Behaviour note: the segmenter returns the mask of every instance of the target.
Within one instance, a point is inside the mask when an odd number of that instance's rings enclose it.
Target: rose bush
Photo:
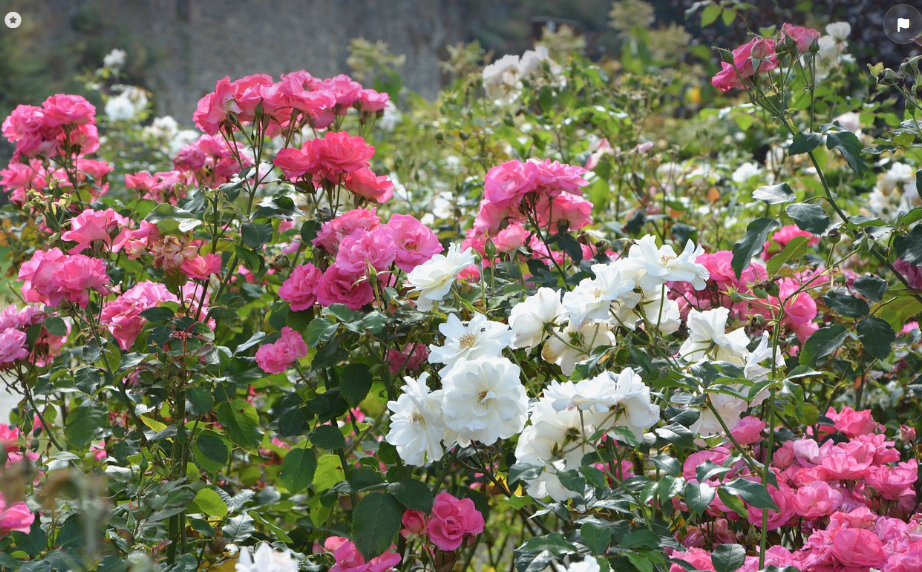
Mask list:
[[[0,568],[12,570],[192,571],[197,569],[365,571],[483,569],[672,572],[684,571],[908,572],[922,566],[922,513],[918,508],[918,445],[922,236],[922,206],[916,185],[919,60],[855,75],[842,24],[818,30],[786,24],[731,51],[720,47],[709,96],[726,108],[702,103],[701,71],[655,58],[637,29],[619,59],[593,62],[542,47],[457,76],[434,105],[411,97],[385,68],[371,89],[344,75],[322,80],[305,71],[220,80],[196,107],[194,133],[163,117],[148,121],[144,91],[95,80],[105,117],[83,96],[61,95],[15,109],[1,127],[16,152],[0,178],[11,203],[0,214],[8,306],[0,315],[0,377],[22,400],[0,432]],[[865,103],[858,88],[875,88],[882,97]],[[907,104],[902,112],[882,95],[892,91]],[[97,77],[117,75],[120,54]]]

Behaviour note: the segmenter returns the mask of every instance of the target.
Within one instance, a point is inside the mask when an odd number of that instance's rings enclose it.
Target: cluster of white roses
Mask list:
[[[409,464],[417,466],[440,459],[444,452],[442,443],[456,442],[467,447],[473,440],[488,446],[522,432],[527,418],[528,397],[520,379],[520,368],[502,355],[503,350],[510,346],[513,335],[506,324],[489,321],[483,314],[476,314],[466,325],[452,313],[439,329],[445,338],[443,346],[431,345],[428,361],[433,364],[444,364],[439,373],[443,388],[432,392],[427,385],[428,373],[423,373],[417,381],[407,376],[399,399],[387,403],[391,413],[390,430],[386,437],[387,442],[394,445],[402,459]]]
[[[513,54],[506,55],[495,62],[485,67],[482,73],[483,85],[488,97],[500,103],[510,103],[516,100],[522,91],[522,79],[535,80],[540,66],[545,62],[549,63],[551,72],[554,76],[554,83],[565,84],[566,79],[562,72],[562,68],[549,57],[548,49],[544,46],[537,46],[535,50],[528,50],[520,57]]]
[[[677,301],[667,299],[665,292],[667,282],[690,282],[695,289],[703,289],[709,274],[706,268],[694,262],[704,251],[689,241],[682,253],[678,254],[669,246],[657,247],[655,238],[648,234],[629,248],[628,255],[606,264],[598,264],[591,266],[596,278],[586,278],[560,299],[556,291],[545,287],[512,309],[509,320],[513,335],[513,348],[533,348],[544,343],[541,354],[546,361],[557,364],[567,376],[574,371],[576,364],[589,358],[594,348],[615,343],[614,329],[620,325],[632,330],[640,325],[665,335],[677,331],[682,322]]]

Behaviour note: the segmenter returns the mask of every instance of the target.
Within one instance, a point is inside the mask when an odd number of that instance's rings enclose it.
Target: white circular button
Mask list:
[[[4,18],[4,22],[8,28],[14,29],[19,27],[22,21],[19,13],[15,12],[8,12]]]

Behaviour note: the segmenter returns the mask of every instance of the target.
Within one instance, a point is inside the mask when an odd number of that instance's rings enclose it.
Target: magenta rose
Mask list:
[[[448,493],[442,493],[436,496],[430,516],[429,527],[429,533],[432,543],[442,550],[447,551],[454,551],[467,539],[483,532],[485,523],[482,514],[476,509],[472,499],[459,499]]]

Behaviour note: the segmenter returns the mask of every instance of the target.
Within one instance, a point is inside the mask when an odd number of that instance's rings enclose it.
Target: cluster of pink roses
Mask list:
[[[712,85],[724,92],[734,88],[742,88],[755,76],[771,71],[778,67],[778,55],[775,50],[789,42],[793,44],[793,48],[799,54],[804,54],[810,51],[813,44],[820,36],[819,31],[786,23],[782,27],[780,35],[777,41],[755,37],[749,42],[732,51],[733,63],[722,62],[722,70],[712,78]]]
[[[67,255],[57,248],[53,248],[47,251],[37,250],[29,261],[23,264],[18,273],[18,280],[23,282],[21,289],[26,302],[39,302],[49,306],[56,307],[64,300],[74,303],[84,308],[88,305],[90,292],[95,291],[102,295],[109,294],[110,280],[103,260],[79,254]]]
[[[258,366],[264,371],[272,374],[285,372],[294,363],[308,354],[308,349],[301,334],[286,326],[282,330],[279,338],[275,343],[262,345],[257,351],[255,357]]]
[[[65,168],[46,168],[40,159],[31,159],[26,162],[11,162],[7,168],[0,171],[0,187],[10,194],[10,202],[22,207],[28,200],[27,193],[31,191],[44,195],[43,189],[50,188],[53,180],[61,190],[73,191],[73,182]],[[114,169],[103,161],[78,157],[74,163],[76,174],[76,184],[94,200],[108,191],[109,186],[105,177]],[[94,185],[86,185],[91,179]]]
[[[8,503],[4,496],[0,492],[0,538],[4,537],[15,531],[28,533],[36,517],[24,502]],[[7,465],[21,461],[23,456],[20,452],[19,444],[20,430],[0,423],[0,448],[4,449],[7,455]],[[6,322],[11,309],[7,309],[0,320]]]
[[[768,485],[769,494],[779,510],[769,510],[768,529],[773,530],[788,526],[809,536],[805,545],[792,552],[779,544],[766,551],[766,565],[795,566],[804,572],[843,572],[876,568],[886,572],[906,572],[917,569],[922,560],[922,517],[915,512],[918,465],[914,458],[901,463],[901,454],[885,436],[869,410],[857,411],[845,406],[840,413],[830,408],[825,415],[834,425],[820,425],[817,439],[806,437],[785,442],[773,455],[772,466],[778,486]],[[709,554],[703,550],[707,539],[716,544],[736,544],[742,540],[740,529],[731,524],[739,518],[716,496],[706,511],[716,519],[698,527],[690,527],[681,542],[690,550],[674,555],[701,570],[714,570]],[[724,446],[691,454],[683,466],[683,475],[688,482],[696,483],[697,469],[707,461],[722,465],[728,462],[732,452]],[[756,480],[761,478],[749,474],[746,464],[739,460],[724,476],[710,478],[708,484],[718,488],[722,482],[740,477]],[[749,523],[758,528],[762,526],[762,510],[747,505]],[[753,572],[758,569],[756,557],[749,557],[742,570]],[[758,442],[756,434],[743,442]]]
[[[459,499],[449,493],[441,493],[435,497],[431,512],[428,516],[423,512],[407,509],[402,518],[403,529],[400,534],[407,539],[426,537],[440,550],[450,552],[459,548],[462,544],[470,545],[475,537],[483,532],[485,524],[482,514],[477,510],[471,499]]]
[[[371,560],[366,561],[353,542],[344,537],[332,536],[327,538],[322,546],[316,542],[313,548],[313,553],[317,555],[327,552],[332,552],[334,559],[336,563],[330,568],[330,572],[382,572],[394,568],[401,560],[401,556],[395,552],[387,551]]]
[[[532,222],[555,233],[559,225],[566,224],[570,230],[580,229],[592,223],[591,214],[593,204],[583,197],[581,188],[589,183],[582,177],[586,169],[549,160],[530,159],[524,162],[512,160],[489,170],[484,181],[484,197],[469,237],[485,237],[501,243],[505,249],[512,250],[512,245],[519,243],[515,248],[528,241],[522,223]]]
[[[21,310],[10,304],[0,315],[0,367],[28,358],[38,366],[42,367],[59,353],[65,341],[67,336],[57,336],[50,334],[43,326],[38,337],[33,343],[30,351],[27,342],[27,332],[31,326],[43,323],[47,316],[35,306],[27,306]],[[2,429],[4,425],[0,425],[0,443],[4,440]],[[66,325],[69,333],[70,326]]]
[[[109,327],[122,350],[130,349],[143,329],[147,322],[140,314],[144,311],[157,306],[164,302],[181,302],[178,298],[167,289],[165,285],[148,281],[144,281],[137,284],[104,306],[101,313],[100,322]],[[194,284],[188,283],[181,288],[183,295],[188,304],[197,306],[201,301],[201,295]],[[208,300],[206,296],[202,305],[202,314],[206,313],[208,308]]]
[[[367,144],[362,137],[352,136],[345,132],[326,131],[323,138],[307,139],[300,148],[286,148],[279,151],[274,163],[290,181],[305,180],[311,181],[315,188],[341,185],[359,197],[380,204],[390,199],[393,194],[393,183],[385,176],[379,176],[369,169],[369,162],[374,155],[374,147]]]
[[[374,300],[374,293],[367,272],[372,269],[379,280],[388,281],[396,268],[408,273],[443,249],[434,233],[411,215],[394,214],[387,224],[382,224],[374,209],[359,208],[347,212],[336,218],[323,224],[312,245],[324,251],[334,261],[323,271],[312,263],[297,266],[279,290],[279,297],[289,302],[292,310],[302,311],[318,303],[323,306],[342,303],[355,311]]]
[[[226,77],[218,81],[213,92],[208,94],[201,99],[193,116],[197,126],[210,135],[214,135],[222,129],[233,131],[243,125],[262,122],[263,132],[270,137],[296,130],[308,124],[315,129],[324,129],[330,126],[338,116],[345,115],[352,106],[365,115],[383,111],[388,101],[388,95],[365,88],[344,74],[328,79],[320,79],[303,70],[282,75],[278,83],[267,74],[256,74],[244,77],[232,82]]]
[[[173,160],[174,170],[150,174],[147,170],[125,176],[126,188],[138,191],[143,198],[158,202],[169,202],[175,205],[178,200],[185,197],[189,188],[205,186],[213,188],[225,183],[244,168],[252,166],[254,161],[244,145],[235,141],[229,143],[222,138],[203,134],[199,139],[183,147]]]

